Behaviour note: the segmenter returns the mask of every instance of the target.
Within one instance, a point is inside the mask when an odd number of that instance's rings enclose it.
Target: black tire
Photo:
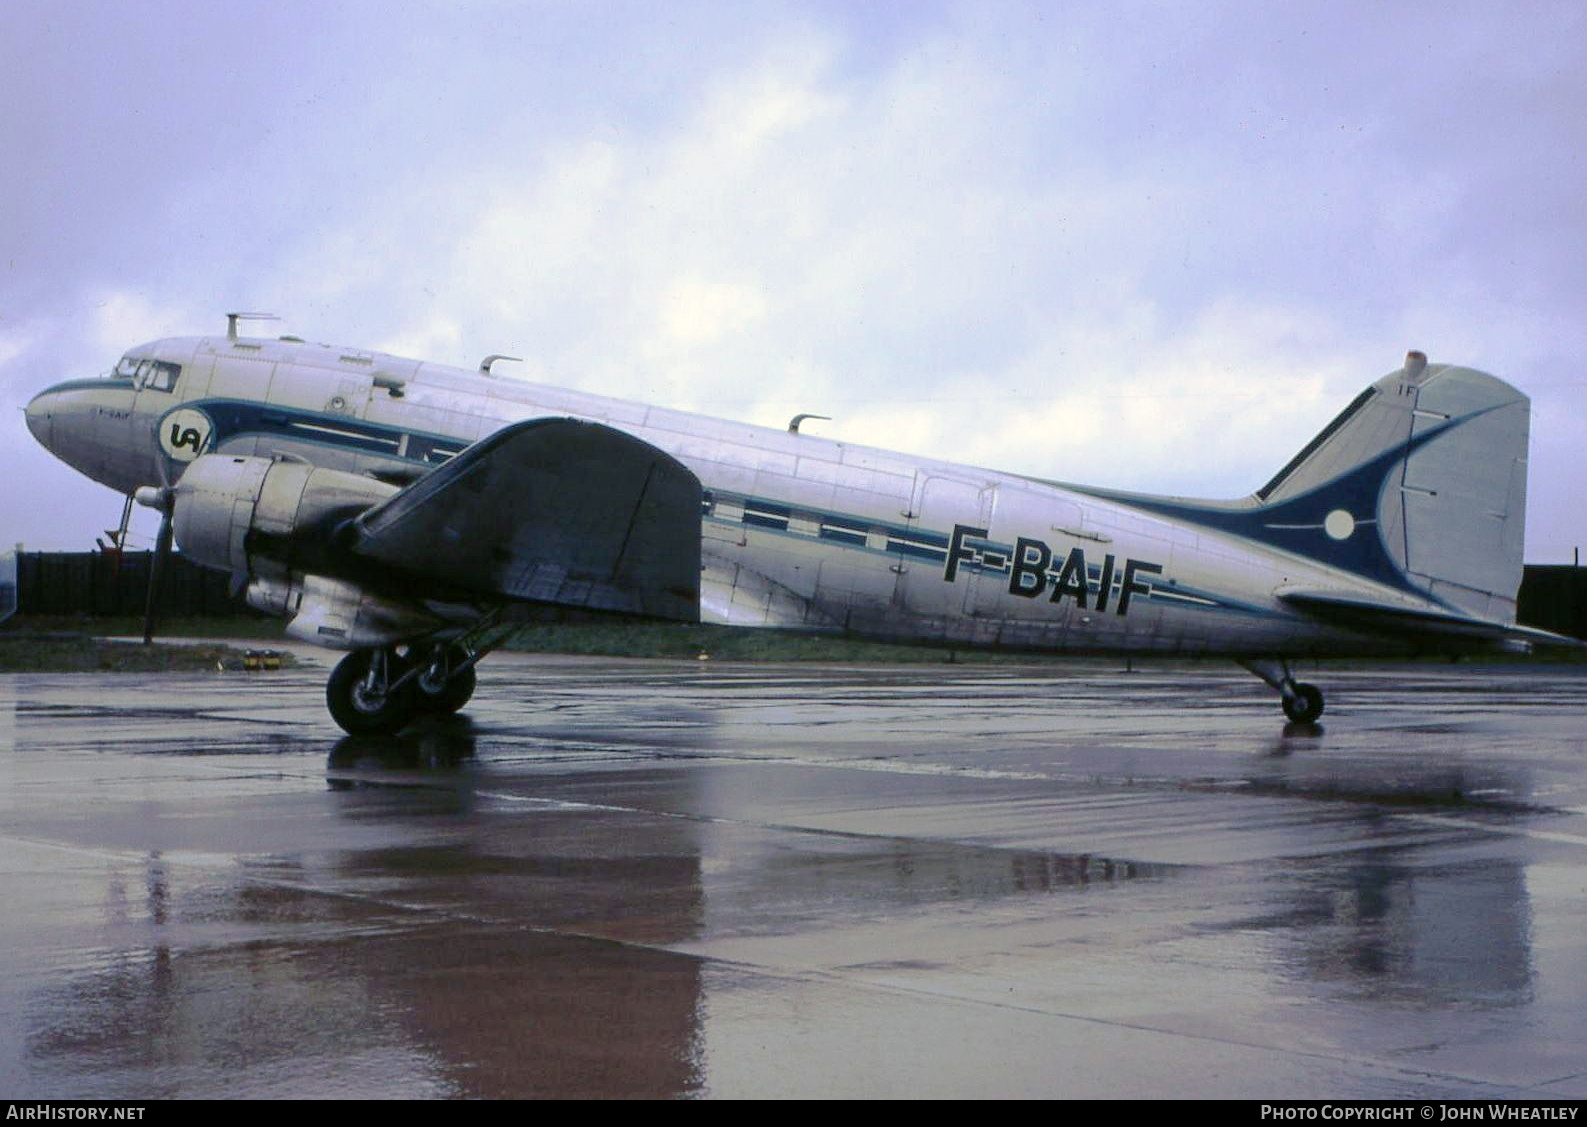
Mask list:
[[[1308,683],[1295,683],[1292,693],[1286,693],[1282,699],[1282,708],[1287,718],[1292,722],[1300,724],[1309,724],[1314,722],[1322,715],[1324,707],[1323,694],[1316,686]]]
[[[476,685],[475,668],[471,666],[451,676],[439,691],[431,692],[424,687],[422,676],[415,679],[415,703],[420,711],[431,714],[440,715],[455,713],[466,705],[473,695]]]
[[[360,650],[350,653],[338,663],[327,682],[326,693],[327,706],[335,722],[349,735],[393,734],[405,726],[412,717],[415,709],[413,695],[408,687],[373,698],[362,691],[362,683],[369,669],[373,650]],[[394,680],[403,670],[394,657],[389,657],[389,673]]]

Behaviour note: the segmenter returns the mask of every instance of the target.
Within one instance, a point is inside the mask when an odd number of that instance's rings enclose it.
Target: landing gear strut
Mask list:
[[[1299,724],[1312,724],[1322,715],[1324,708],[1323,694],[1315,685],[1297,681],[1293,676],[1285,659],[1280,658],[1271,660],[1238,660],[1239,664],[1271,686],[1280,693],[1283,712],[1291,722]]]

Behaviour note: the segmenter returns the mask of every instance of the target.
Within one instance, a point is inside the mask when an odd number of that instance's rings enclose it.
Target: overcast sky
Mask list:
[[[1587,534],[1580,494],[1587,460],[1587,167],[1587,4],[1563,2],[864,3],[355,3],[0,0],[0,387],[6,423],[0,543],[82,550],[119,515],[119,499],[44,453],[27,432],[19,408],[46,383],[105,372],[129,346],[161,336],[219,333],[233,308],[279,313],[277,331],[472,367],[491,351],[526,357],[501,373],[780,426],[797,410],[835,416],[818,434],[1046,477],[1192,496],[1240,497],[1261,484],[1367,383],[1398,367],[1407,348],[1496,373],[1534,398],[1527,560],[1565,563]]]

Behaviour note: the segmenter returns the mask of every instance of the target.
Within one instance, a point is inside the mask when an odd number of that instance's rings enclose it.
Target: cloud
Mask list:
[[[709,282],[696,277],[682,277],[668,284],[661,297],[660,332],[665,341],[685,347],[708,345],[749,330],[766,315],[767,302],[760,290],[753,286],[728,282]]]

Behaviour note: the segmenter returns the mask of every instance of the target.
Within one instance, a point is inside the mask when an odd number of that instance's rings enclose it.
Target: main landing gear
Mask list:
[[[1283,712],[1290,721],[1297,724],[1312,724],[1322,715],[1324,708],[1323,694],[1315,685],[1295,680],[1285,658],[1266,660],[1238,660],[1239,664],[1271,686],[1280,693]]]
[[[332,717],[343,730],[354,735],[395,733],[421,714],[440,715],[458,711],[470,700],[476,685],[475,665],[483,651],[470,653],[456,643],[439,643],[429,647],[385,647],[352,651],[337,664],[326,685],[326,701]]]

